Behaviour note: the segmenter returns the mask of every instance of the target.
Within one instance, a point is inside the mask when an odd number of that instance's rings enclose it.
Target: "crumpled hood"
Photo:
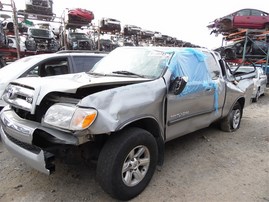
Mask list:
[[[51,92],[75,93],[76,93],[78,88],[81,88],[91,86],[107,85],[111,84],[124,83],[146,81],[149,79],[139,78],[124,77],[114,76],[96,76],[88,74],[84,72],[83,73],[69,74],[55,76],[43,77],[42,78],[38,77],[30,77],[32,78],[26,77],[17,79],[12,83],[16,83],[27,86],[32,87],[37,90],[39,89],[39,96],[37,102],[38,104],[42,100],[44,96]]]

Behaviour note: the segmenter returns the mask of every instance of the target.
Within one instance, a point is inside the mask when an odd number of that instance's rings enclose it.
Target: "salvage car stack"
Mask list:
[[[212,23],[210,23],[207,27],[212,30],[211,33],[215,33],[216,35],[221,34],[223,35],[223,40],[226,44],[216,49],[222,56],[228,62],[235,64],[239,66],[243,65],[248,65],[261,66],[269,78],[268,54],[269,56],[269,13],[260,10],[247,8],[249,9],[242,9],[220,18],[215,19]]]
[[[107,17],[100,18],[97,26],[93,21],[95,17],[93,11],[83,8],[65,9],[61,17],[56,17],[53,13],[53,0],[27,0],[25,4],[26,10],[14,10],[17,16],[18,22],[18,33],[15,33],[13,20],[11,15],[0,15],[0,21],[3,19],[0,26],[0,69],[7,63],[15,61],[18,58],[32,55],[55,52],[61,50],[88,50],[109,52],[120,46],[160,46],[183,47],[200,47],[189,42],[182,41],[170,36],[162,34],[159,32],[140,28],[142,27],[126,24],[123,28],[119,20]],[[13,8],[8,10],[6,3],[3,8],[9,12],[13,12]],[[40,21],[46,21],[41,24]],[[60,23],[57,28],[57,23]]]

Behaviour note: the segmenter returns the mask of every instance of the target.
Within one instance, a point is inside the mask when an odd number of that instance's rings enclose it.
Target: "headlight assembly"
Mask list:
[[[48,109],[44,117],[44,123],[57,127],[70,130],[83,130],[87,128],[93,123],[96,118],[97,114],[97,110],[89,108],[79,108],[73,105],[63,104],[55,104]]]

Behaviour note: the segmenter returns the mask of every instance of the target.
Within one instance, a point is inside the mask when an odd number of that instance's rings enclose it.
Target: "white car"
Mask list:
[[[255,67],[250,65],[251,66],[240,66],[238,70],[236,71],[238,76],[242,73],[247,73],[253,72],[253,78],[254,86],[252,96],[252,100],[253,102],[257,102],[260,96],[263,95],[264,95],[266,87],[267,81],[267,76],[262,68],[258,66]],[[231,70],[236,69],[236,67],[232,67]]]
[[[25,77],[41,77],[58,75],[63,74],[75,73],[84,72],[88,72],[94,65],[107,54],[102,53],[98,53],[74,52],[76,51],[70,52],[66,52],[64,51],[61,53],[42,54],[38,55],[25,57],[18,60],[8,65],[7,65],[0,69],[0,111],[7,104],[1,99],[7,85],[12,81],[18,78]]]
[[[263,95],[264,95],[266,87],[267,81],[267,76],[264,71],[261,67],[256,67],[256,75],[254,79],[253,78],[254,82],[254,86],[253,99],[254,102],[257,102],[260,96]]]
[[[17,47],[16,39],[14,35],[9,35],[7,36],[8,42],[8,47],[11,48],[16,49]],[[24,36],[20,36],[20,51],[26,51],[25,42],[26,38]]]

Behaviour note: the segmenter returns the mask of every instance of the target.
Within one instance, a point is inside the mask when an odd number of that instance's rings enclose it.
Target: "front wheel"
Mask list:
[[[238,129],[239,129],[241,121],[243,110],[240,104],[237,102],[233,107],[231,111],[229,113],[225,118],[221,120],[220,124],[221,130],[225,131],[226,132],[232,132]]]
[[[106,143],[100,153],[97,165],[97,179],[104,190],[113,197],[119,200],[129,200],[141,193],[146,188],[152,177],[156,168],[157,162],[158,152],[156,140],[149,132],[139,128],[129,128],[113,135]]]

